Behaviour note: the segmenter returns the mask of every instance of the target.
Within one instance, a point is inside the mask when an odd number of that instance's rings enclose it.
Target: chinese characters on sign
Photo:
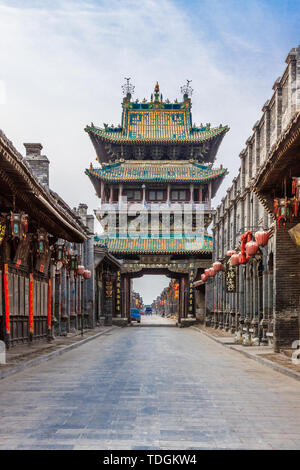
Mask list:
[[[119,313],[120,309],[121,291],[121,274],[119,270],[117,273],[116,291],[116,309]]]
[[[193,311],[193,286],[194,272],[195,271],[191,270],[189,272],[189,312],[192,313]]]
[[[226,292],[231,293],[235,293],[236,291],[236,271],[234,267],[232,265],[230,257],[226,262],[225,269],[225,280]]]
[[[106,298],[111,298],[112,296],[112,292],[113,286],[112,281],[111,279],[107,279],[105,283],[105,292]]]

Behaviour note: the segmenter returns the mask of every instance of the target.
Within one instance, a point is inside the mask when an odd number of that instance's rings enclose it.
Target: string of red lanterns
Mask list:
[[[215,272],[218,272],[222,270],[223,266],[221,262],[219,261],[217,261],[213,263],[213,268]]]
[[[267,245],[269,239],[270,233],[269,231],[259,230],[261,231],[257,231],[254,236],[256,241],[259,246],[263,246],[262,247]]]
[[[240,263],[239,258],[240,260],[240,253],[234,253],[231,257],[231,262],[233,266],[238,266]]]
[[[255,240],[252,239],[253,236],[250,230],[241,235],[241,251],[237,252],[234,250],[228,250],[226,254],[227,257],[230,257],[232,265],[237,266],[240,264],[245,264],[249,261],[250,257],[255,255],[258,252],[259,248],[267,245],[269,239],[270,233],[269,231],[261,230],[257,231],[254,235]],[[218,272],[222,271],[223,267],[222,263],[219,260],[213,263],[212,267],[205,269],[204,273],[200,275],[203,282],[206,282],[209,277],[214,277]]]

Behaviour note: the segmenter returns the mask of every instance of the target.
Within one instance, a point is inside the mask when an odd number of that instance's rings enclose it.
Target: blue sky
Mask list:
[[[72,207],[80,202],[87,202],[91,211],[97,207],[97,198],[84,170],[95,157],[94,150],[83,128],[92,121],[98,125],[120,122],[121,85],[125,76],[131,76],[136,89],[135,97],[149,97],[157,79],[165,98],[180,98],[180,87],[187,78],[191,79],[193,88],[193,121],[197,123],[228,124],[230,129],[221,146],[216,164],[222,163],[230,171],[214,202],[218,203],[239,168],[239,155],[252,131],[253,124],[260,118],[262,105],[271,97],[273,82],[284,72],[286,56],[291,48],[300,44],[300,1],[257,1],[201,0],[197,1],[167,0],[111,0],[95,1],[81,0],[28,1],[0,0],[0,127],[22,153],[23,142],[41,142],[47,155],[51,161],[50,184]]]

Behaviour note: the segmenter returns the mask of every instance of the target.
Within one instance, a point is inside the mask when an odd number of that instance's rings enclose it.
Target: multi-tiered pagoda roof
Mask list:
[[[164,101],[159,91],[158,82],[150,101],[144,99],[141,103],[137,100],[133,103],[130,92],[124,99],[122,105],[122,120],[120,125],[116,126],[104,124],[104,128],[97,127],[93,124],[86,126],[85,131],[89,134],[97,153],[98,160],[106,162],[121,158],[128,159],[166,159],[171,160],[176,159],[185,160],[189,158],[194,158],[200,162],[213,162],[219,146],[225,134],[229,130],[228,126],[220,125],[212,129],[209,124],[197,126],[192,124],[191,105],[191,99],[185,94],[183,101],[170,103],[169,100]],[[148,147],[155,145],[153,153]]]

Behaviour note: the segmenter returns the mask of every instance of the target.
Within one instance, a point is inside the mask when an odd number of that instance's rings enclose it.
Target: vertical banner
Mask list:
[[[225,284],[226,292],[229,293],[235,293],[236,291],[236,269],[232,264],[230,258],[226,261],[225,268]]]
[[[193,303],[194,297],[194,290],[193,286],[194,276],[194,271],[192,268],[189,272],[189,281],[188,300],[188,311],[189,313],[193,313],[194,307]]]
[[[29,331],[32,335],[34,332],[34,328],[33,309],[33,273],[30,273],[29,276]]]
[[[52,286],[52,282],[51,278],[49,278],[48,283],[48,330],[51,330],[51,304]]]
[[[118,314],[120,313],[121,297],[121,272],[117,270],[116,290],[116,309]]]
[[[10,318],[9,299],[9,292],[8,273],[8,264],[4,264],[4,288],[5,308],[5,318],[6,334],[10,335]]]

